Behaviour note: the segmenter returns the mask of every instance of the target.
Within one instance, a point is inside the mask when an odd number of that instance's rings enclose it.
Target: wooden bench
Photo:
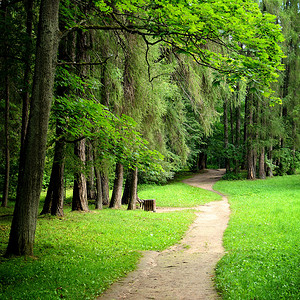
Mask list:
[[[139,203],[140,207],[144,209],[144,211],[151,211],[156,212],[156,200],[154,199],[147,199],[145,200],[137,198],[137,203]]]

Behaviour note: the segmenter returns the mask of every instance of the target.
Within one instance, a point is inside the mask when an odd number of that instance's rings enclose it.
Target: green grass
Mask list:
[[[216,286],[222,294],[224,299],[300,299],[300,175],[279,177],[265,180],[227,182],[229,181],[220,181],[213,187],[229,196],[232,213],[230,221],[224,237],[224,242],[227,253],[218,264],[217,271]]]
[[[35,258],[16,258],[10,259],[0,258],[0,299],[93,299],[103,291],[116,280],[134,269],[141,255],[141,251],[150,250],[163,250],[179,241],[195,217],[194,211],[190,210],[160,214],[139,210],[135,211],[117,210],[106,209],[89,213],[70,212],[70,206],[65,206],[65,217],[61,218],[42,216],[38,217],[35,247]],[[173,206],[192,206],[215,199],[203,190],[189,187],[181,183],[174,183],[170,186],[160,186],[157,190],[152,186],[144,186],[143,192],[151,194],[155,191],[155,196],[162,194],[162,198],[168,198],[164,204],[168,203]],[[9,203],[10,208],[0,210],[0,254],[4,254],[8,241],[13,203]],[[46,195],[42,194],[42,200]]]
[[[155,199],[157,207],[194,207],[212,201],[221,200],[221,196],[217,194],[195,187],[190,186],[186,184],[179,182],[175,182],[170,184],[161,186],[151,185],[142,186],[139,191],[139,197],[142,199]],[[201,190],[201,192],[198,191]]]

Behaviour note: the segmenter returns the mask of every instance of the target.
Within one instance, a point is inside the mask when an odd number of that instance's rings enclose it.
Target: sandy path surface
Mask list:
[[[222,201],[211,202],[205,205],[197,207],[197,217],[194,223],[190,227],[185,236],[180,243],[161,252],[157,252],[153,251],[145,252],[136,271],[132,272],[125,278],[117,282],[101,296],[97,299],[131,299],[136,300],[151,299],[166,300],[185,299],[189,300],[198,299],[218,299],[218,295],[213,285],[214,268],[218,260],[223,256],[224,252],[222,241],[223,234],[228,222],[230,212],[228,203],[226,197],[222,196]],[[185,183],[198,187],[213,191],[212,187],[214,183],[222,177],[225,172],[224,170],[208,170],[208,172],[196,175],[190,179],[184,180]],[[157,208],[157,213],[169,210]]]

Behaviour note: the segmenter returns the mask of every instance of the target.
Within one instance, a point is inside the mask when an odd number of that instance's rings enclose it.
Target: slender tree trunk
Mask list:
[[[63,216],[64,215],[63,211],[64,193],[64,176],[65,154],[65,150],[66,146],[65,142],[61,141],[57,141],[55,147],[55,152],[52,173],[53,171],[53,190],[51,211],[51,215],[59,216]],[[57,135],[59,136],[60,129],[58,127],[57,130]]]
[[[102,172],[101,173],[101,181],[102,191],[103,201],[103,205],[108,205],[109,203],[109,182],[108,175]]]
[[[234,115],[233,104],[231,103],[229,104],[230,108],[230,121],[231,133],[230,137],[231,135],[231,144],[233,145],[235,144],[234,140],[235,142],[234,131],[235,133],[234,128]]]
[[[235,145],[236,149],[240,150],[240,145],[241,137],[240,139],[241,129],[241,104],[238,98],[237,100],[236,113],[236,132]],[[237,175],[240,171],[241,163],[237,158],[235,161],[235,172]],[[237,98],[239,97],[239,84],[237,87]]]
[[[78,170],[74,176],[74,185],[73,192],[72,209],[73,211],[77,210],[78,211],[89,211],[88,205],[87,194],[87,187],[86,178],[83,172]],[[81,164],[83,164],[79,167],[83,168],[85,163],[86,158],[85,155],[85,141],[84,139],[76,143],[74,151],[76,156],[78,157]]]
[[[247,93],[246,99],[247,105],[247,107],[245,115],[245,126],[246,126],[245,130],[247,138],[246,143],[246,152],[247,172],[247,178],[250,179],[254,179],[256,178],[255,167],[254,157],[255,157],[254,153],[253,136],[253,97],[248,88]]]
[[[268,152],[268,158],[270,165],[267,169],[267,173],[268,177],[273,177],[273,170],[272,166],[273,162],[272,155],[273,150],[273,146],[271,145]]]
[[[264,179],[266,178],[265,165],[265,149],[263,146],[260,152],[259,159],[259,177],[260,179]]]
[[[261,142],[259,138],[260,136],[259,130],[259,126],[261,114],[261,103],[259,99],[253,95],[253,107],[252,105],[253,111],[253,139],[254,143],[253,148],[254,152],[253,161],[254,169],[254,173],[257,174],[257,163],[259,156],[259,151],[261,146],[260,143]]]
[[[229,172],[230,170],[230,161],[228,157],[228,153],[227,153],[229,141],[229,134],[228,129],[229,131],[228,120],[228,101],[227,97],[225,97],[223,105],[224,113],[223,117],[224,129],[224,140],[225,156],[225,164],[226,172]]]
[[[50,179],[45,200],[42,211],[41,211],[40,215],[50,214],[51,210],[52,201],[53,197],[53,188],[54,182],[53,184],[54,179],[53,172],[53,168],[52,166],[51,176],[50,174]]]
[[[64,188],[64,173],[65,151],[66,146],[64,141],[58,140],[55,144],[54,156],[51,173],[49,185],[47,191],[47,193],[41,215],[51,213],[51,215],[61,216],[65,215],[63,213]],[[62,132],[61,128],[57,125],[56,132],[56,136],[60,136]]]
[[[130,196],[128,206],[128,210],[135,210],[136,208],[137,196],[137,192],[138,174],[138,170],[136,166],[132,171],[131,177],[130,192]]]
[[[87,193],[88,199],[95,199],[96,195],[95,191],[94,178],[93,154],[93,150],[92,143],[89,142],[87,145],[87,160],[89,172],[88,171],[87,188]]]
[[[95,170],[96,182],[96,187],[97,191],[95,201],[95,209],[102,209],[103,207],[103,196],[102,191],[101,176],[99,168],[96,166],[94,166]]]
[[[5,127],[4,131],[5,141],[5,172],[4,181],[3,192],[2,207],[7,207],[8,202],[9,188],[10,168],[10,146],[9,125],[9,121],[10,103],[9,82],[9,78],[7,73],[5,81]]]
[[[123,193],[121,202],[122,202],[123,205],[128,205],[129,201],[130,193],[130,185],[131,179],[130,181],[131,174],[128,172],[126,179]]]
[[[42,0],[41,4],[36,57],[32,100],[27,132],[25,140],[25,145],[23,157],[24,163],[19,176],[21,177],[18,185],[16,201],[7,251],[5,255],[33,255],[33,249],[40,197],[45,159],[48,126],[50,111],[53,95],[53,89],[59,37],[58,20],[59,0]]]
[[[291,175],[296,173],[296,148],[297,132],[297,126],[295,121],[293,121],[292,124],[292,133],[293,141],[292,150],[293,162],[289,171]]]
[[[121,163],[117,163],[116,166],[115,174],[115,178],[112,196],[109,207],[112,208],[120,208],[121,206],[122,195],[123,181],[123,166]]]

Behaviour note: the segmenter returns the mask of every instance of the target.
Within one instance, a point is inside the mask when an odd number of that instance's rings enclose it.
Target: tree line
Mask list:
[[[295,172],[298,156],[298,137],[299,77],[297,71],[299,64],[298,6],[296,1],[263,2],[261,8],[253,1],[123,1],[48,1],[7,1],[1,1],[1,112],[4,117],[1,122],[2,153],[1,160],[2,205],[7,206],[9,194],[16,199],[7,255],[32,255],[41,190],[43,186],[48,189],[42,213],[62,216],[66,184],[73,187],[72,210],[89,211],[88,200],[92,200],[98,210],[105,204],[114,209],[126,203],[129,209],[135,209],[138,200],[137,181],[166,182],[175,172],[187,167],[197,171],[211,164],[237,174],[246,167],[250,179],[267,175]],[[109,198],[109,186],[113,191]]]

